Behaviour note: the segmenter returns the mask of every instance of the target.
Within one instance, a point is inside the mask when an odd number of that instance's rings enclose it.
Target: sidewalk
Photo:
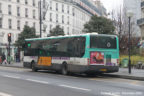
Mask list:
[[[113,73],[107,73],[103,75],[108,76],[114,77],[127,79],[138,80],[144,81],[144,70],[140,69],[131,69],[131,74],[128,73],[128,68],[121,68],[120,67],[119,72]]]
[[[111,73],[106,73],[102,75],[107,76],[114,77],[127,79],[138,80],[144,81],[144,70],[140,69],[133,69],[131,70],[131,74],[128,73],[128,68],[119,68],[119,72]],[[6,64],[5,66],[5,64],[1,65],[0,66],[11,67],[23,68],[23,62],[14,62],[10,64]]]
[[[12,62],[9,64],[0,64],[0,66],[9,67],[10,67],[23,68],[23,62]]]

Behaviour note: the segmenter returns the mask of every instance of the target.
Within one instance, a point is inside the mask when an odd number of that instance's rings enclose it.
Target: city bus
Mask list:
[[[54,36],[43,38],[26,39],[25,41],[24,56],[24,67],[28,67],[32,69],[32,71],[45,70],[53,70],[59,72],[64,75],[68,74],[69,72],[90,74],[99,73],[118,72],[119,68],[119,63],[118,65],[119,59],[119,44],[118,37],[115,35],[108,35],[93,33],[88,33],[90,34],[75,35],[55,36]]]

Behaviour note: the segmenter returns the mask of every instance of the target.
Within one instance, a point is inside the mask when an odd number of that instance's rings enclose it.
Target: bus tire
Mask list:
[[[35,62],[32,62],[32,70],[33,72],[37,72],[38,70],[35,65],[36,65]]]
[[[67,64],[65,63],[62,64],[61,74],[64,75],[68,75]]]

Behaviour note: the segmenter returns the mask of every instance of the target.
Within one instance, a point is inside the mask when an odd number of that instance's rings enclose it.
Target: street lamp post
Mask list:
[[[131,47],[130,42],[131,41],[130,34],[130,28],[131,26],[130,25],[131,17],[127,17],[129,18],[129,34],[128,45],[128,49],[129,61],[129,65],[128,66],[129,70],[129,74],[131,74],[131,63],[130,54],[131,56],[130,51]]]
[[[39,4],[40,10],[40,37],[42,37],[42,15],[41,4],[41,0],[40,0]]]
[[[128,53],[129,59],[128,70],[130,75],[131,73],[131,58],[130,60],[131,52],[130,54],[131,50],[131,43],[130,45],[131,41],[130,43],[131,39],[130,37],[131,27],[131,23],[130,25],[131,21],[131,17],[133,16],[133,12],[129,10],[127,13],[128,18],[129,20],[128,19],[129,23],[129,33],[128,46]]]

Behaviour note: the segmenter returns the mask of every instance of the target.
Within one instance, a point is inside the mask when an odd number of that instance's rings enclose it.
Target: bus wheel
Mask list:
[[[37,72],[38,70],[35,65],[35,62],[32,62],[32,70],[33,72]]]
[[[63,65],[62,63],[62,67],[61,72],[63,75],[67,75],[68,74],[67,65],[65,62]]]

